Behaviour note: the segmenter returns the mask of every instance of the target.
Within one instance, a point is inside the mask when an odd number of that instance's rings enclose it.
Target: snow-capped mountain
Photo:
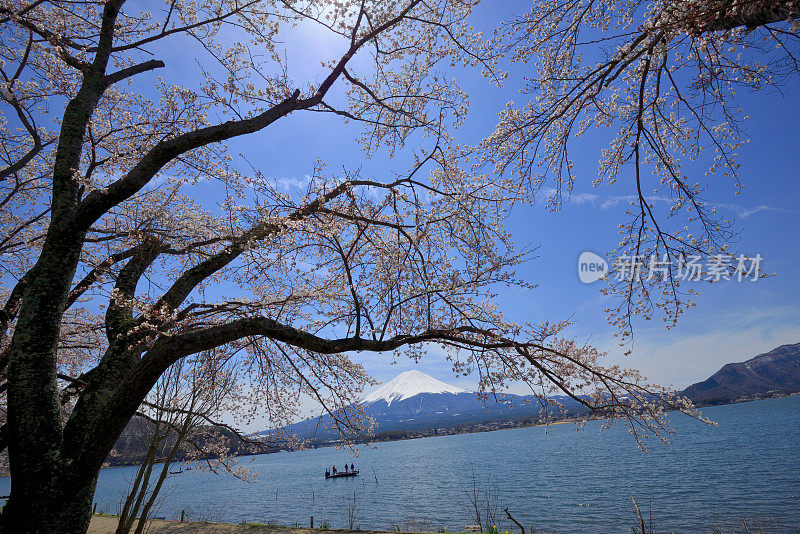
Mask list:
[[[509,394],[485,400],[479,398],[476,392],[442,382],[420,371],[414,370],[404,372],[366,395],[359,403],[366,415],[376,421],[375,433],[430,429],[531,417],[538,418],[541,405],[536,398]],[[330,420],[328,415],[299,422],[291,426],[289,430],[300,437],[328,441],[338,439],[326,429]],[[570,399],[558,398],[569,409],[577,409],[579,405]]]
[[[465,389],[447,384],[417,370],[412,370],[403,372],[362,399],[361,404],[369,404],[384,400],[390,407],[393,401],[407,399],[423,393],[438,394],[443,393],[458,394],[471,392]]]

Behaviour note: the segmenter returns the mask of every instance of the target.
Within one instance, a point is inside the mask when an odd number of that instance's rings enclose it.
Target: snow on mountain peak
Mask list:
[[[401,373],[393,379],[366,396],[361,402],[362,404],[376,402],[380,400],[385,400],[389,406],[395,400],[401,400],[409,398],[421,393],[449,393],[456,394],[468,392],[468,390],[447,384],[415,369]]]

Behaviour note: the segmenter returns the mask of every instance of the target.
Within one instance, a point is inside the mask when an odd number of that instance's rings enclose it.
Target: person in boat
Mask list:
[[[355,465],[351,463],[350,465],[350,469],[351,471],[355,471],[354,466]]]
[[[330,471],[327,467],[325,473],[326,478],[330,476]]]
[[[348,465],[349,464],[345,463],[345,466],[344,469],[346,473],[348,470]]]
[[[335,466],[335,464],[332,469],[333,476],[337,474],[337,470]]]

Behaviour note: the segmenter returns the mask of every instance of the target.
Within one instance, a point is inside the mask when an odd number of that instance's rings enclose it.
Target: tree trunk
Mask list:
[[[141,493],[145,491],[149,485],[149,479],[151,470],[160,441],[158,434],[158,425],[154,430],[154,435],[149,445],[143,461],[139,467],[136,478],[123,507],[115,534],[127,534],[132,528],[135,519],[139,512],[139,508],[141,501]]]
[[[192,413],[187,414],[184,422],[169,453],[164,459],[161,472],[155,486],[151,491],[147,502],[142,510],[136,529],[135,534],[143,534],[150,515],[156,503],[156,501],[169,472],[171,464],[176,454],[185,440],[190,428],[190,424],[192,420]]]
[[[42,491],[29,496],[29,500],[23,501],[15,491],[16,478],[12,478],[12,489],[10,498],[3,510],[0,532],[11,534],[84,534],[88,528],[91,517],[91,509],[96,483],[96,476],[88,478],[82,477],[78,480],[64,481],[70,476],[65,472],[61,477],[55,477],[48,480],[41,480]]]
[[[9,347],[8,382],[8,450],[12,478],[10,499],[2,514],[2,532],[70,532],[74,530],[62,530],[59,522],[63,519],[83,525],[88,519],[95,478],[82,477],[84,482],[71,488],[67,477],[80,481],[81,476],[70,471],[70,464],[62,455],[63,440],[56,366],[56,351],[62,316],[80,250],[80,238],[62,235],[57,231],[48,235],[39,260],[31,272],[13,338]],[[53,521],[60,526],[55,530]],[[85,506],[85,512],[78,511]]]
[[[104,55],[86,75],[79,91],[65,108],[53,169],[53,187],[50,222],[40,255],[35,265],[28,273],[14,334],[8,348],[7,398],[8,408],[8,452],[12,480],[10,497],[0,519],[0,533],[60,533],[85,532],[88,525],[97,473],[73,468],[72,460],[63,454],[64,444],[57,377],[57,348],[63,314],[86,232],[72,225],[70,220],[81,193],[75,170],[79,168],[86,126],[106,87],[102,79],[108,57]],[[122,0],[107,2],[104,8],[104,26],[113,25]]]

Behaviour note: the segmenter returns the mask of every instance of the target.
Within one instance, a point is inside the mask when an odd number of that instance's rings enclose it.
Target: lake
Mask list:
[[[325,522],[332,528],[347,528],[346,504],[355,497],[358,516],[355,525],[363,529],[460,530],[473,522],[466,510],[465,490],[475,481],[482,490],[489,484],[501,510],[506,507],[525,527],[562,532],[629,532],[633,517],[632,496],[660,532],[711,532],[711,525],[760,520],[777,521],[787,529],[800,524],[800,396],[707,408],[703,413],[720,425],[715,428],[673,413],[672,424],[677,433],[668,446],[650,439],[648,454],[639,450],[623,425],[601,432],[599,422],[588,423],[582,431],[570,424],[391,442],[360,450],[357,456],[332,448],[254,456],[250,466],[260,474],[254,484],[193,469],[168,479],[159,515],[176,519],[184,508],[190,518],[231,522],[258,522],[306,526],[313,514],[316,527]],[[105,512],[117,511],[123,490],[134,476],[135,467],[104,469],[100,475],[95,500]],[[324,480],[325,466],[341,468],[345,461],[354,463],[361,473],[358,477]],[[8,492],[9,479],[0,479],[0,492]],[[511,530],[512,524],[503,517],[498,526]]]

